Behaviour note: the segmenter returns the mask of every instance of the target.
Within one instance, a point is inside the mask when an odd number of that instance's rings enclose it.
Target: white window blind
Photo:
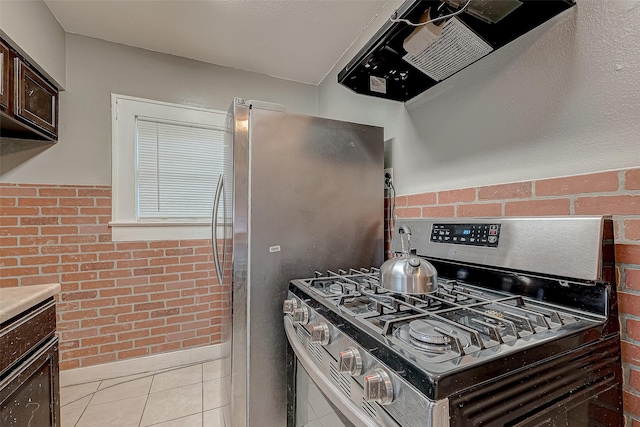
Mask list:
[[[230,178],[233,165],[230,136],[227,132],[227,112],[222,111],[112,94],[112,217],[110,223],[113,241],[140,241],[194,239],[210,239],[212,235],[211,218],[218,178],[223,173],[223,162],[227,162],[225,170]],[[222,210],[225,202],[221,199],[217,222],[217,233],[221,236],[226,224]],[[230,189],[232,184],[228,181],[225,188],[227,219],[231,217]]]
[[[195,124],[163,121],[151,118],[137,117],[136,122],[137,158],[137,212],[138,220],[172,220],[202,222],[210,222],[217,181],[223,171],[224,155],[224,129]],[[221,202],[218,214],[221,219],[223,214]]]

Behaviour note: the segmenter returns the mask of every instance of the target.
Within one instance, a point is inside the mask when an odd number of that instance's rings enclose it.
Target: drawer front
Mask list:
[[[0,372],[0,376],[17,363],[26,354],[31,350],[55,334],[56,321],[55,302],[52,297],[43,304],[13,321],[4,325],[0,331]]]

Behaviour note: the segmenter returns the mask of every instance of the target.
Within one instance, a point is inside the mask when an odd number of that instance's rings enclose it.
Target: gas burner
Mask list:
[[[334,283],[329,286],[329,293],[332,294],[337,295],[348,294],[353,292],[356,290],[356,286],[352,284],[344,283]]]
[[[339,284],[333,284],[329,286],[329,292],[333,294],[342,294],[343,292],[343,287]]]
[[[357,290],[356,285],[348,282],[332,280],[316,280],[311,283],[310,287],[320,294],[324,296],[335,296],[355,294]]]
[[[494,310],[485,310],[484,313],[487,317],[484,318],[484,321],[489,324],[495,325],[501,328],[503,328],[505,323],[501,321],[504,319],[504,314],[501,312]]]
[[[415,320],[409,323],[409,334],[412,339],[421,343],[436,344],[447,344],[452,340],[443,333],[435,329],[437,328],[441,329],[448,326],[442,322],[435,321]]]
[[[404,325],[394,331],[394,335],[401,340],[409,344],[416,350],[423,352],[437,354],[441,354],[455,350],[452,345],[453,337],[457,338],[461,346],[465,348],[471,344],[466,337],[459,335],[447,323],[440,321],[431,319],[427,320],[419,319]]]
[[[498,318],[503,319],[504,317],[503,313],[496,310],[485,310],[484,314],[486,314],[486,315]]]

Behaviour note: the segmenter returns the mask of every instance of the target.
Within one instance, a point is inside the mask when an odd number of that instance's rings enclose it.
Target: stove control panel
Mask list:
[[[348,374],[352,376],[359,376],[362,372],[362,357],[358,349],[354,347],[348,347],[347,349],[339,353],[338,368],[339,373],[344,373]]]
[[[430,239],[431,242],[472,246],[497,247],[499,243],[501,225],[498,223],[481,223],[467,224],[463,223],[455,224],[450,223],[442,224],[434,223],[432,227]]]
[[[308,323],[309,317],[309,312],[308,308],[303,306],[303,307],[294,308],[291,314],[293,319],[293,323],[296,324],[300,324],[305,325]]]
[[[316,325],[315,325],[310,328],[310,341],[314,343],[318,343],[322,345],[327,345],[330,340],[330,332],[329,328],[327,324],[322,322]]]
[[[393,402],[394,396],[393,384],[389,375],[384,369],[377,368],[370,374],[365,376],[364,381],[364,399],[369,402],[375,402],[381,405],[387,405]]]
[[[295,299],[285,299],[283,303],[283,313],[292,315],[294,310],[297,308],[297,300]]]

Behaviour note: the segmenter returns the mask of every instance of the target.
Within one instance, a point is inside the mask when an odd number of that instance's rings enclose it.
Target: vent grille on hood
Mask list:
[[[417,28],[402,22],[394,22],[390,19],[360,51],[338,75],[339,83],[358,93],[406,102],[476,61],[505,45],[574,5],[574,0],[435,0],[407,0],[397,11],[394,18],[406,19],[414,23],[423,22],[430,17],[435,18],[464,9],[464,13]]]

